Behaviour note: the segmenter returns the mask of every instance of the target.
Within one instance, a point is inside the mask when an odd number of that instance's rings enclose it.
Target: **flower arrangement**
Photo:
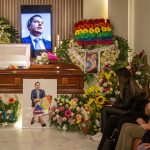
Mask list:
[[[50,124],[55,126],[56,128],[60,130],[62,129],[67,130],[76,129],[81,123],[85,121],[85,118],[83,114],[82,113],[81,106],[83,105],[82,101],[79,101],[79,99],[75,97],[76,98],[71,97],[67,95],[61,95],[61,96],[56,99],[55,98],[56,104],[56,106],[52,106],[50,112]]]
[[[97,86],[92,86],[90,87],[86,89],[85,88],[85,93],[84,97],[87,99],[87,103],[84,106],[86,111],[88,115],[88,121],[84,124],[82,125],[85,125],[81,128],[84,133],[89,134],[94,134],[100,130],[100,111],[102,107],[106,104],[107,100],[104,96],[102,96],[100,92],[100,88]]]
[[[132,60],[131,65],[130,63],[131,69],[131,71],[134,77],[141,87],[143,87],[147,85],[149,81],[150,76],[149,73],[147,62],[145,62],[146,58],[145,57],[146,55],[144,54],[144,50],[136,54],[135,55]]]
[[[50,52],[42,52],[40,55],[36,56],[37,57],[33,60],[37,63],[40,64],[49,64],[51,62],[58,61],[59,60],[57,56],[56,56]]]
[[[17,120],[19,115],[18,113],[19,101],[16,99],[9,97],[11,98],[9,98],[7,103],[4,103],[2,96],[1,98],[0,96],[0,123],[6,122],[11,123],[15,123]]]
[[[138,71],[136,71],[134,76],[136,81],[143,87],[147,85],[149,81],[150,76],[146,69],[144,64],[139,64],[139,66],[137,70]]]
[[[79,45],[84,47],[88,45],[97,45],[95,44],[102,45],[108,45],[112,44],[112,30],[111,26],[110,21],[109,19],[88,19],[90,20],[85,20],[77,22],[74,26],[74,28],[75,38],[78,44]]]
[[[116,59],[118,58],[120,51],[119,49],[115,49],[111,50],[106,50],[101,52],[100,55],[100,59],[101,57],[100,62],[100,66],[102,67],[107,63],[111,65],[111,66],[115,64],[116,63]]]
[[[9,22],[6,18],[0,17],[0,44],[2,44],[7,43],[5,44],[10,43],[18,43],[19,42],[18,33],[14,28],[14,27],[11,26]]]
[[[99,75],[99,80],[98,84],[100,89],[101,96],[102,95],[107,98],[111,98],[116,97],[116,94],[119,94],[119,90],[118,90],[119,88],[118,79],[114,71],[113,72],[110,66],[110,64],[109,66],[108,64],[104,66]]]

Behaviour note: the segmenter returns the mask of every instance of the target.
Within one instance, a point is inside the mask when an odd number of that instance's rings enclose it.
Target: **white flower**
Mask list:
[[[37,56],[36,59],[40,61],[41,60],[41,56]]]
[[[57,114],[56,117],[57,119],[61,117]]]
[[[55,112],[58,113],[59,111],[59,109],[56,109]]]
[[[134,74],[139,75],[143,74],[139,71],[138,71]]]

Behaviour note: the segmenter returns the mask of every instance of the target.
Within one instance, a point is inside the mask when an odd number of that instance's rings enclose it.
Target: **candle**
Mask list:
[[[60,46],[62,43],[62,41],[60,41]]]
[[[54,54],[56,57],[56,49],[58,48],[54,47]]]
[[[59,33],[57,36],[57,41],[61,40],[60,39]]]

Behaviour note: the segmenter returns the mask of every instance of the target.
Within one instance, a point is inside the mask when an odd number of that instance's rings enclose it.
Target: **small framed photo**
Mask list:
[[[86,51],[85,57],[86,61],[85,59],[85,72],[88,73],[98,73],[99,71],[99,52],[92,52],[88,51],[87,53]]]

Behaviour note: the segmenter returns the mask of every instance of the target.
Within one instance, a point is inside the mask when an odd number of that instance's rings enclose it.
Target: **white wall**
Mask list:
[[[107,15],[105,13],[104,0],[83,0],[83,18],[85,19],[89,19],[94,18],[92,19],[97,18],[103,18]]]
[[[111,21],[114,26],[114,31],[115,35],[117,35],[121,36],[125,39],[128,39],[128,0],[108,0],[108,17]]]
[[[150,0],[134,0],[134,7],[135,5],[134,11],[135,9],[134,14],[134,50],[138,51],[144,49],[147,55],[148,55],[148,59],[150,59],[150,17],[149,18],[150,10]],[[150,60],[148,62],[150,66]]]

